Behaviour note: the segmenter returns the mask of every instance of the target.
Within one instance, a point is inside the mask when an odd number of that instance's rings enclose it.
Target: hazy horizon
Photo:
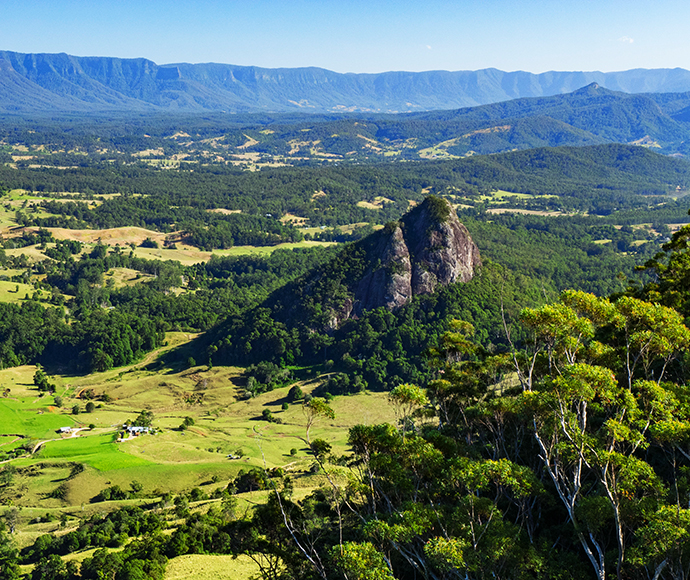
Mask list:
[[[662,0],[651,7],[645,1],[608,1],[576,0],[563,5],[543,0],[469,2],[398,0],[336,2],[332,0],[229,0],[202,0],[193,4],[176,0],[164,0],[107,2],[103,0],[64,0],[59,3],[47,0],[9,0],[0,6],[3,31],[0,41],[4,49],[22,53],[65,53],[77,56],[101,56],[148,59],[160,64],[191,63],[216,63],[273,68],[316,67],[342,73],[361,73],[481,70],[489,68],[538,74],[551,71],[615,72],[640,68],[690,68],[690,51],[683,26],[690,16],[690,4],[672,0]]]

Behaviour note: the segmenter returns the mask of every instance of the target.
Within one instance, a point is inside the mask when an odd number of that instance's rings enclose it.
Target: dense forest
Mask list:
[[[44,243],[47,259],[30,267],[41,279],[36,288],[49,292],[53,308],[44,308],[33,300],[21,305],[4,304],[2,366],[39,362],[49,365],[66,358],[56,356],[56,352],[79,354],[83,370],[108,368],[131,362],[160,343],[164,330],[208,330],[223,322],[198,344],[197,360],[206,360],[212,355],[216,362],[255,363],[266,360],[284,364],[322,364],[329,361],[340,368],[342,359],[362,357],[376,372],[348,368],[358,374],[364,373],[372,389],[417,377],[424,365],[420,357],[428,342],[434,342],[446,329],[449,320],[462,314],[471,320],[483,341],[501,342],[500,304],[515,314],[522,307],[553,299],[564,289],[574,286],[603,296],[623,289],[634,275],[635,266],[653,257],[659,247],[658,236],[649,229],[616,228],[591,218],[552,218],[474,213],[462,215],[484,258],[483,274],[464,286],[449,286],[433,296],[419,299],[394,315],[389,312],[370,313],[339,328],[336,333],[291,330],[284,321],[271,319],[270,308],[260,305],[274,292],[273,303],[290,281],[328,263],[328,270],[341,276],[352,249],[320,248],[275,251],[269,256],[243,256],[219,258],[192,266],[133,257],[132,250],[98,245],[75,260],[74,253],[82,250],[77,242],[55,241],[46,229],[4,241],[7,247]],[[112,268],[128,268],[152,277],[130,287],[114,288],[107,282]],[[313,294],[314,305],[326,300],[330,288],[323,288],[324,296]],[[401,367],[397,372],[384,372],[391,360]],[[137,338],[122,330],[132,320]],[[21,258],[11,258],[11,264],[20,264]],[[62,306],[68,301],[68,319]],[[184,289],[182,293],[171,293],[172,288]],[[25,281],[25,275],[18,275],[17,282]],[[233,352],[231,345],[244,345]]]

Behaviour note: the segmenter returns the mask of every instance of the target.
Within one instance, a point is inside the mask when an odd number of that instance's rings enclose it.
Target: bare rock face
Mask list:
[[[412,297],[411,281],[412,277],[412,268],[410,260],[410,254],[405,242],[402,229],[398,223],[388,225],[380,235],[381,239],[374,253],[380,256],[378,267],[367,272],[357,285],[355,289],[355,296],[356,306],[353,312],[358,316],[364,311],[383,306],[391,310],[396,310],[408,302]]]
[[[373,249],[372,254],[379,257],[375,267],[369,270],[354,288],[354,306],[348,316],[358,316],[364,311],[383,306],[394,311],[410,301],[413,296],[432,293],[436,288],[456,282],[467,282],[472,279],[476,269],[481,266],[479,251],[466,228],[459,221],[455,212],[446,200],[430,196],[419,206],[404,216],[401,222],[390,224],[376,235],[380,236],[379,242]]]
[[[412,290],[414,295],[433,293],[437,287],[457,282],[467,282],[472,279],[476,268],[481,266],[479,251],[465,226],[459,222],[457,215],[448,202],[439,198],[429,198],[420,208],[414,219],[407,219],[405,224],[410,245],[410,253],[413,257]]]
[[[343,249],[337,258],[291,284],[288,289],[279,289],[264,304],[280,322],[290,324],[304,324],[309,329],[332,333],[349,319],[361,317],[364,312],[382,307],[394,312],[411,301],[415,296],[432,293],[440,287],[457,282],[469,282],[481,264],[479,253],[466,228],[460,223],[454,210],[445,199],[431,196],[397,222],[391,222],[382,229]]]

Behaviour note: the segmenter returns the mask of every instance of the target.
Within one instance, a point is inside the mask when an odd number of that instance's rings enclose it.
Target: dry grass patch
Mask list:
[[[183,555],[170,560],[166,569],[165,580],[247,580],[258,573],[259,569],[255,562],[245,555],[241,555],[236,557],[227,555]]]
[[[261,153],[257,152],[246,152],[242,153],[236,153],[231,156],[237,159],[254,162],[258,162],[261,158]]]
[[[164,152],[162,148],[157,148],[153,149],[148,149],[137,152],[132,154],[132,156],[137,157],[161,156],[163,156]]]
[[[278,249],[292,249],[306,247],[326,246],[335,244],[333,242],[305,241],[293,243],[284,243],[272,246],[237,246],[223,250],[214,250],[212,254],[223,256],[246,255],[267,255],[272,253]]]
[[[177,242],[176,249],[138,247],[134,249],[134,256],[150,260],[177,261],[184,265],[191,265],[210,260],[212,253],[203,251],[198,248]]]
[[[237,149],[246,149],[255,145],[259,143],[259,141],[253,138],[246,134],[243,135],[247,138],[247,140],[244,144],[237,147]]]
[[[60,228],[47,228],[53,235],[56,239],[76,240],[84,243],[103,243],[111,246],[120,245],[127,245],[133,243],[138,245],[148,237],[162,245],[166,237],[166,234],[138,227],[119,227],[99,230],[79,230]]]
[[[395,203],[391,200],[382,196],[377,196],[379,197],[374,198],[373,202],[365,201],[361,201],[356,204],[357,206],[370,209],[378,210],[382,208],[385,203]]]
[[[25,255],[27,259],[31,262],[43,261],[47,259],[45,255],[35,246],[28,246],[23,248],[10,249],[6,249],[5,252],[7,256],[18,256]]]
[[[216,208],[207,210],[208,212],[215,213],[224,214],[226,215],[242,213],[242,210],[238,209],[230,210],[232,209],[220,208]]]
[[[564,215],[561,211],[551,211],[531,210],[519,208],[490,208],[486,209],[487,213],[497,214],[510,213],[530,215],[547,216],[559,216]]]
[[[140,272],[139,271],[127,268],[118,268],[120,267],[112,269],[106,273],[106,279],[112,279],[114,283],[114,288],[119,288],[127,286],[132,286],[138,283],[148,280],[153,279],[153,275]]]
[[[304,225],[309,219],[303,217],[294,215],[294,214],[287,213],[279,220],[283,223],[296,225],[300,226]]]

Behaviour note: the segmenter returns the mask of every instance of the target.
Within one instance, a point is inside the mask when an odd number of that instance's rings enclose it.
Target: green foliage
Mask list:
[[[423,407],[427,405],[429,401],[423,389],[415,385],[406,383],[396,386],[389,394],[389,402],[395,407],[397,416],[402,427],[403,438],[409,427],[415,428],[412,422],[413,415]]]
[[[332,446],[328,442],[323,439],[314,439],[310,444],[311,450],[316,457],[322,460],[331,452]]]
[[[159,243],[149,237],[148,237],[142,241],[139,247],[159,249]]]
[[[279,418],[274,416],[273,415],[272,411],[268,409],[264,409],[262,412],[262,419],[268,422],[273,423],[282,423],[282,419]]]
[[[452,210],[451,206],[443,199],[436,196],[430,196],[426,198],[425,202],[433,221],[440,223],[447,221]]]
[[[269,484],[269,477],[263,469],[254,468],[248,471],[241,470],[228,487],[228,491],[233,490],[234,493],[241,493],[266,489]]]
[[[300,400],[304,397],[302,390],[298,385],[293,385],[288,392],[287,398],[290,403],[293,403]]]
[[[376,550],[372,544],[368,542],[357,543],[353,542],[346,542],[341,546],[332,548],[332,556],[338,568],[342,570],[346,577],[355,580],[393,580],[394,578],[390,569],[386,564],[384,556]]]
[[[0,577],[7,580],[19,580],[21,577],[18,561],[17,551],[6,531],[4,524],[0,523]]]
[[[117,485],[112,485],[100,491],[91,501],[94,502],[115,501],[126,500],[130,498],[130,492],[123,490]]]
[[[185,417],[183,421],[179,426],[179,430],[183,431],[187,429],[191,426],[195,424],[194,418],[190,417]]]
[[[133,426],[147,427],[151,427],[154,415],[151,411],[147,410],[142,410],[132,423]]]
[[[319,417],[323,417],[333,420],[335,417],[335,413],[325,400],[317,397],[314,397],[308,401],[305,399],[302,406],[302,410],[306,420],[306,440],[310,445],[310,430]]]
[[[34,374],[33,381],[35,386],[41,391],[55,391],[55,386],[49,381],[47,376],[44,371],[39,367]]]

